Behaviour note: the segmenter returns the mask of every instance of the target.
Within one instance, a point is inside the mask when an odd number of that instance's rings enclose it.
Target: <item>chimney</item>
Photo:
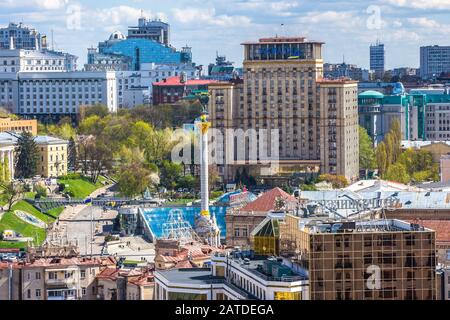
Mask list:
[[[14,50],[15,49],[14,44],[14,38],[12,37],[10,37],[10,50]]]

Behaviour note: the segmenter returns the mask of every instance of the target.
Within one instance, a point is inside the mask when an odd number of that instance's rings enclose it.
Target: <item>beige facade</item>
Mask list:
[[[321,116],[320,139],[320,149],[321,171],[325,173],[344,175],[350,181],[354,181],[358,179],[359,173],[359,127],[357,91],[357,82],[353,81],[337,80],[323,80],[319,82],[320,86],[320,112]]]
[[[12,300],[93,300],[97,299],[96,276],[109,265],[115,264],[115,261],[108,258],[103,259],[91,258],[43,258],[32,261],[34,262],[15,263],[11,271],[9,270],[9,266],[0,264],[0,300],[8,300],[11,293]]]
[[[23,131],[29,132],[33,134],[33,136],[37,135],[37,120],[13,120],[10,118],[0,118],[0,132],[4,132],[6,131],[18,133],[25,132]]]
[[[341,174],[353,182],[358,176],[358,127],[357,104],[357,81],[323,81],[323,62],[321,54],[322,43],[307,41],[303,38],[272,38],[253,43],[244,43],[245,57],[243,64],[244,73],[243,82],[218,83],[210,86],[211,94],[209,109],[213,129],[241,129],[246,133],[250,128],[258,131],[262,129],[278,131],[278,141],[268,137],[267,133],[260,132],[256,137],[239,137],[230,139],[224,138],[223,146],[216,147],[223,160],[224,165],[219,165],[219,171],[227,181],[233,179],[238,166],[255,167],[261,170],[264,166],[260,163],[251,164],[248,150],[250,145],[258,145],[263,138],[267,142],[267,149],[276,151],[276,143],[278,143],[279,167],[269,174],[261,172],[256,176],[289,174],[293,172],[314,172],[317,166],[321,165],[321,172]],[[328,153],[329,145],[336,143],[336,165],[322,158]],[[236,149],[244,144],[247,151],[243,157],[237,156]],[[329,142],[330,132],[336,132],[336,142]],[[290,56],[289,52],[301,52],[301,56]],[[262,150],[258,147],[258,162],[262,157]]]
[[[38,146],[39,152],[39,157],[37,165],[37,175],[45,177],[56,177],[68,174],[67,173],[67,169],[68,147],[68,142],[64,140],[59,139],[50,137],[37,137],[36,140]]]

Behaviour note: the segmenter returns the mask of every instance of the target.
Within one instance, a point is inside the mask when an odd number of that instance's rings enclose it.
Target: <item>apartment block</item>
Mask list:
[[[358,177],[357,102],[357,82],[348,80],[324,81],[323,75],[322,42],[309,41],[304,38],[263,38],[256,42],[244,42],[243,82],[223,82],[210,85],[211,96],[209,108],[212,126],[223,131],[227,129],[235,130],[234,137],[224,139],[223,146],[215,146],[220,157],[219,171],[226,181],[234,180],[237,171],[245,168],[250,175],[262,178],[267,183],[277,184],[286,182],[286,177],[295,172],[315,172],[334,173],[345,176],[352,181]],[[329,144],[336,144],[335,163],[321,158],[327,153],[321,146],[329,150]],[[277,167],[273,168],[269,163],[262,161],[268,157],[277,158]],[[242,145],[246,151],[241,155],[236,151]],[[250,146],[256,147],[256,157],[252,152]],[[346,130],[337,129],[344,125],[348,126]],[[339,153],[348,154],[342,157]]]
[[[280,253],[309,272],[310,298],[315,300],[436,300],[436,273],[435,232],[416,224],[393,219],[388,220],[344,221],[346,222],[302,219],[292,215],[286,215],[285,222],[280,224]]]
[[[97,298],[96,275],[105,268],[115,266],[115,260],[110,258],[42,258],[11,264],[0,263],[0,295],[1,299],[10,300],[94,300]]]

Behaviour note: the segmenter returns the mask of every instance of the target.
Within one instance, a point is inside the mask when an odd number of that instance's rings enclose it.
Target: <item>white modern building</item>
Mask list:
[[[232,254],[216,254],[211,257],[211,268],[175,269],[155,272],[155,300],[162,300],[265,300],[309,300],[309,283],[306,275],[299,274],[283,261],[261,257],[242,258]]]
[[[117,84],[115,72],[76,72],[34,72],[0,73],[0,105],[6,105],[11,108],[13,112],[29,118],[44,118],[46,117],[57,118],[65,116],[75,116],[79,111],[80,106],[87,105],[103,104],[107,106],[110,112],[117,112]]]
[[[12,50],[0,50],[0,73],[34,72],[59,72],[76,71],[76,65],[77,57],[67,53],[51,51],[26,50],[18,49],[14,49]]]

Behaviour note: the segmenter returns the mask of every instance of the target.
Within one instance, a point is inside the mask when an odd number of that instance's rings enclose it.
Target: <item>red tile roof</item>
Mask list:
[[[290,195],[281,189],[277,187],[266,192],[259,197],[255,200],[249,203],[239,210],[240,211],[248,212],[253,211],[260,212],[264,212],[275,211],[276,199],[280,197],[288,201],[296,201],[296,198],[294,196]]]
[[[177,263],[174,267],[175,269],[186,268],[193,268],[194,266],[190,261],[186,260],[182,261],[181,261]]]
[[[170,77],[164,80],[158,82],[154,82],[153,85],[158,86],[180,86],[185,85],[189,86],[202,85],[207,85],[212,83],[216,83],[219,81],[215,80],[199,80],[201,79],[187,80],[185,84],[180,83],[180,77],[178,76],[173,76],[175,77]]]
[[[97,276],[98,279],[102,279],[113,280],[113,281],[117,280],[118,276],[119,276],[120,270],[115,268],[106,268],[100,272]]]
[[[442,243],[450,244],[450,221],[448,220],[404,220],[410,223],[418,223],[418,224],[430,229],[436,231],[436,242],[437,244]]]

